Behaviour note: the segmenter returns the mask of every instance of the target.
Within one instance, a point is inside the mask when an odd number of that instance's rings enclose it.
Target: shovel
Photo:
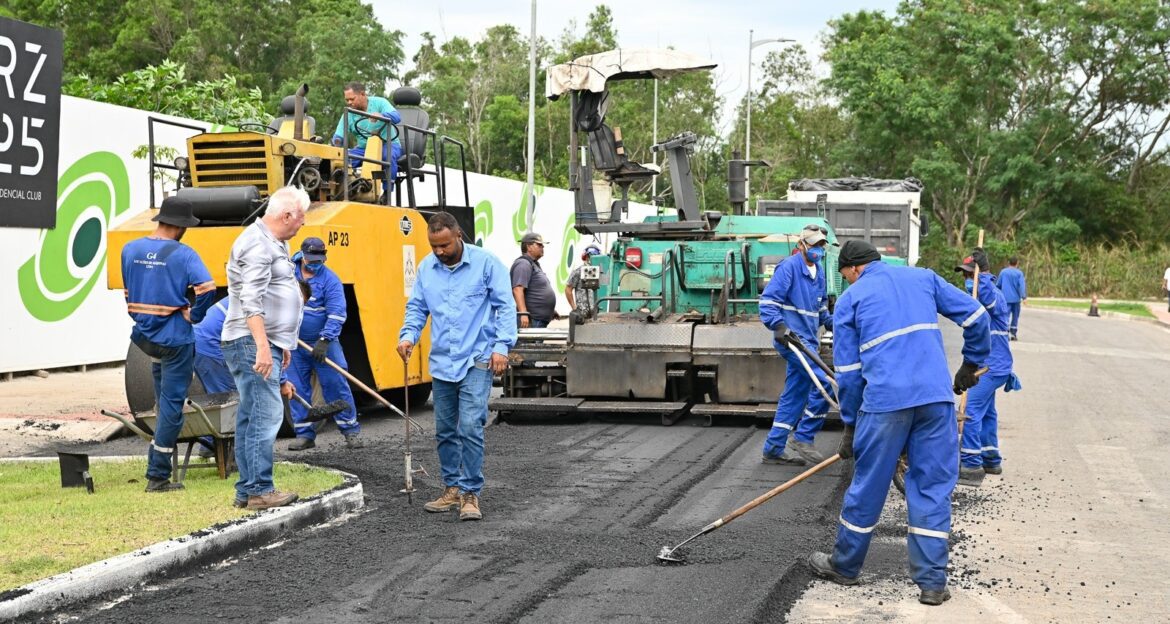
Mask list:
[[[294,391],[293,398],[303,405],[309,411],[304,422],[318,422],[332,417],[347,410],[351,407],[349,403],[342,399],[335,400],[323,406],[314,406]]]

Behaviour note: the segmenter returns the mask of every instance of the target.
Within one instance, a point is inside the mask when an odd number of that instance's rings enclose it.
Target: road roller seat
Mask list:
[[[425,157],[428,135],[418,132],[404,130],[401,126],[405,125],[424,130],[429,130],[429,114],[419,107],[421,103],[421,93],[415,87],[403,86],[394,90],[391,97],[392,103],[401,116],[401,122],[398,126],[398,136],[403,148],[403,153],[398,162],[398,179],[405,179],[408,164],[411,169],[420,169],[425,162]]]
[[[282,101],[280,107],[282,115],[274,119],[269,126],[279,138],[293,138],[295,127],[295,96],[291,95],[285,97]],[[306,97],[304,101],[305,115],[302,130],[303,140],[309,141],[315,134],[315,119],[308,114],[309,108],[309,101]]]

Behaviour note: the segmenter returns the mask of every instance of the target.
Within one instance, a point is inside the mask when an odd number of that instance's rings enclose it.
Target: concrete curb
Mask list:
[[[246,549],[263,545],[286,533],[321,523],[364,506],[363,486],[356,476],[342,471],[328,469],[344,477],[344,483],[337,488],[286,507],[276,508],[177,538],[157,543],[135,551],[97,562],[5,592],[0,597],[0,622],[55,609],[114,591],[124,591],[142,582],[184,569],[217,561]]]
[[[1151,318],[1110,311],[1098,310],[1100,317],[1121,320],[1142,322],[1154,324],[1170,330],[1170,323],[1165,322],[1155,318]],[[1086,313],[1066,308],[1056,307],[1047,307],[1040,303],[1032,303],[1029,307],[1047,312],[1054,312],[1083,317],[1087,317]]]

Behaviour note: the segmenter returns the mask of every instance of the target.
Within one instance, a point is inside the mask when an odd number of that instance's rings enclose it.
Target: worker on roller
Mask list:
[[[352,114],[340,116],[331,144],[344,148],[346,121],[348,117],[349,136],[354,139],[354,145],[349,151],[352,167],[361,166],[369,136],[377,135],[381,137],[384,147],[380,159],[390,161],[390,179],[394,180],[397,174],[398,160],[402,155],[402,147],[396,130],[390,125],[401,123],[401,116],[392,104],[383,97],[367,95],[365,84],[359,82],[350,82],[345,85],[344,92],[346,107],[382,117],[389,121],[383,121]]]
[[[194,227],[201,221],[193,216],[193,205],[188,199],[169,197],[163,201],[159,214],[151,219],[159,224],[151,235],[129,242],[121,251],[121,264],[128,313],[134,322],[130,340],[151,358],[157,414],[157,422],[148,452],[146,492],[164,492],[182,489],[182,484],[170,482],[173,452],[184,421],[182,412],[192,375],[195,357],[193,324],[200,322],[215,296],[215,286],[208,270],[196,252],[180,242],[188,227]],[[193,306],[187,297],[188,288],[194,291]]]
[[[824,228],[814,224],[805,227],[801,232],[797,253],[780,262],[760,297],[759,307],[761,320],[770,331],[785,326],[814,353],[819,346],[819,327],[833,328],[833,321],[827,309],[826,286],[827,282],[823,262],[828,242]],[[780,394],[772,427],[763,447],[763,463],[802,465],[821,462],[824,458],[813,446],[814,437],[821,428],[829,408],[828,402],[816,387],[809,369],[827,392],[831,387],[826,374],[810,362],[807,369],[793,347],[776,339],[773,344],[788,364],[783,390]]]
[[[815,575],[846,586],[856,584],[901,454],[907,453],[909,468],[904,478],[908,513],[908,552],[912,579],[921,588],[920,603],[936,606],[949,598],[946,572],[951,514],[951,495],[957,479],[957,428],[953,393],[958,395],[977,384],[977,371],[991,356],[990,321],[984,307],[928,269],[884,265],[877,250],[867,242],[852,240],[843,245],[838,262],[840,273],[850,285],[837,301],[834,314],[834,362],[845,431],[838,452],[842,458],[856,457],[853,476],[843,502],[833,554],[813,552],[807,560]],[[940,313],[963,328],[962,364],[951,381],[938,320]]]
[[[955,267],[955,271],[963,273],[967,293],[973,293],[976,268],[979,269],[978,301],[989,314],[991,326],[991,353],[985,364],[989,370],[979,378],[978,383],[968,391],[964,426],[960,446],[961,463],[958,484],[975,487],[980,486],[985,474],[1002,474],[1001,457],[998,446],[996,391],[1001,388],[1018,389],[1019,383],[1012,371],[1013,359],[1010,349],[1010,335],[1009,327],[1011,312],[1004,295],[996,286],[993,276],[989,273],[990,265],[984,252],[978,250]]]
[[[325,265],[327,253],[324,241],[314,236],[304,240],[298,253],[293,256],[297,278],[308,284],[311,291],[303,309],[303,317],[299,332],[299,340],[313,346],[311,353],[301,348],[294,350],[290,367],[289,377],[300,396],[307,399],[312,397],[311,375],[315,370],[325,401],[344,400],[348,408],[335,415],[334,420],[348,447],[361,448],[360,430],[351,390],[346,379],[326,363],[327,358],[346,370],[347,363],[338,339],[346,320],[347,304],[342,283],[336,274]],[[304,450],[315,447],[316,426],[308,420],[308,409],[298,401],[289,401],[296,439],[287,447],[293,451]]]

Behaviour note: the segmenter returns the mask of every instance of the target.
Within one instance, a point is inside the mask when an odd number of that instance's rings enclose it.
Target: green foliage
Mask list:
[[[215,81],[193,81],[188,78],[184,65],[167,60],[158,65],[131,72],[108,84],[98,82],[85,75],[76,76],[63,86],[63,91],[69,95],[166,114],[203,120],[214,123],[231,124],[248,121],[266,123],[272,116],[265,111],[261,91],[257,88],[246,89],[240,86],[235,77],[227,76]]]
[[[1061,216],[1049,223],[1043,223],[1035,226],[1029,230],[1024,238],[1025,242],[1030,244],[1063,246],[1072,244],[1080,238],[1082,231],[1079,225],[1070,218]]]

